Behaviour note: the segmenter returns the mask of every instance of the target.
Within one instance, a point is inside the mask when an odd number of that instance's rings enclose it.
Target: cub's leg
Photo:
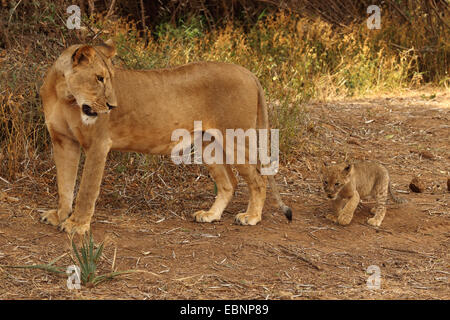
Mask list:
[[[246,164],[240,165],[235,165],[239,173],[244,179],[248,185],[250,195],[249,198],[249,203],[246,212],[237,214],[235,218],[236,222],[243,225],[255,225],[261,220],[263,208],[266,196],[266,177],[261,176],[257,171],[256,165]]]
[[[337,222],[337,216],[338,214],[346,204],[346,200],[341,198],[337,198],[331,201],[332,213],[327,214],[326,217],[329,220],[335,222]]]
[[[86,151],[86,158],[81,181],[76,201],[75,209],[71,217],[63,222],[60,226],[61,229],[69,233],[76,233],[81,235],[89,231],[90,227],[90,222],[95,209],[95,203],[98,196],[106,160],[107,155],[110,149],[111,143],[109,140],[100,140],[92,143],[92,147]]]
[[[50,125],[49,130],[51,136],[53,147],[53,155],[56,167],[57,175],[57,184],[59,197],[57,210],[53,209],[45,212],[41,215],[41,222],[48,223],[54,226],[58,225],[62,222],[67,219],[72,210],[74,191],[77,175],[79,161],[81,152],[79,143],[64,136],[51,129]]]
[[[388,194],[388,183],[389,183],[388,179],[384,179],[375,186],[373,191],[375,200],[376,200],[376,205],[369,211],[374,214],[374,217],[368,219],[367,222],[369,224],[376,227],[380,226],[384,218],[386,211],[386,205]]]
[[[338,213],[337,222],[342,225],[348,225],[351,221],[353,217],[354,212],[356,209],[359,203],[360,199],[359,193],[355,191],[355,192],[342,209]]]
[[[230,165],[218,164],[212,164],[207,166],[210,173],[216,184],[217,188],[217,195],[214,203],[211,208],[207,211],[198,211],[193,214],[195,221],[200,222],[210,222],[220,220],[222,214],[232,197],[235,189],[237,185],[237,181],[235,176],[232,171]]]

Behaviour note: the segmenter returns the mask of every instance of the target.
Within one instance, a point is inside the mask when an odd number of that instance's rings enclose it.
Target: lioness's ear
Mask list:
[[[88,45],[85,45],[81,47],[77,49],[76,49],[72,56],[72,60],[73,66],[74,67],[82,63],[88,63],[92,62],[92,61],[95,56],[95,49]]]
[[[108,39],[106,42],[98,46],[98,50],[102,52],[107,58],[111,58],[115,56],[116,54],[116,47],[113,40],[112,39]]]

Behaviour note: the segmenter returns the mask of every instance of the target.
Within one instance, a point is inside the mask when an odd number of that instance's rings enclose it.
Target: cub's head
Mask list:
[[[113,70],[111,59],[115,54],[116,50],[112,41],[108,40],[105,44],[98,46],[83,45],[76,48],[72,54],[70,62],[71,66],[70,70],[65,73],[66,82],[68,90],[81,108],[82,118],[84,122],[94,121],[99,113],[106,113],[117,106],[116,97],[112,86]]]
[[[336,199],[337,195],[341,190],[350,180],[351,175],[353,172],[353,164],[341,164],[332,166],[328,166],[324,164],[322,168],[322,175],[323,189],[329,199]]]

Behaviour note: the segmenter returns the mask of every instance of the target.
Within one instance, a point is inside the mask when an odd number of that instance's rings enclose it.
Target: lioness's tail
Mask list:
[[[269,184],[276,199],[278,205],[282,210],[284,214],[289,221],[292,221],[292,211],[290,207],[286,206],[282,200],[275,180],[273,175],[269,175],[268,178]]]
[[[257,122],[257,128],[262,129],[267,129],[269,133],[269,126],[268,111],[267,106],[264,95],[264,91],[257,77],[252,74],[255,80],[258,90],[258,99]],[[292,221],[292,212],[291,208],[284,204],[282,200],[275,180],[273,175],[268,175],[268,181],[272,191],[273,195],[274,195],[278,205],[282,210],[284,214],[289,221]]]
[[[397,203],[406,203],[407,201],[406,199],[398,197],[395,195],[394,194],[392,190],[391,184],[390,180],[388,186],[388,191],[393,201]]]

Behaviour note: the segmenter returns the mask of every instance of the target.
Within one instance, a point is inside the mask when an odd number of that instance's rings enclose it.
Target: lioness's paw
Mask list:
[[[235,222],[242,225],[256,225],[257,223],[261,221],[261,217],[262,216],[253,214],[245,213],[239,213],[241,214],[237,214],[235,218]]]
[[[200,211],[195,212],[193,215],[194,220],[197,222],[211,222],[215,221],[220,220],[220,215],[217,214],[217,213],[209,211],[200,210]]]
[[[375,227],[379,227],[380,226],[382,221],[378,221],[380,220],[373,218],[371,218],[367,220],[367,222],[370,226],[371,225]]]
[[[44,211],[41,215],[40,221],[43,223],[49,224],[54,226],[58,226],[60,222],[59,221],[58,213],[57,210],[53,209],[54,210],[49,210],[45,212]]]
[[[88,223],[82,224],[73,222],[70,218],[69,218],[62,223],[59,228],[62,231],[64,231],[70,234],[77,234],[82,236],[90,230],[90,223]]]

